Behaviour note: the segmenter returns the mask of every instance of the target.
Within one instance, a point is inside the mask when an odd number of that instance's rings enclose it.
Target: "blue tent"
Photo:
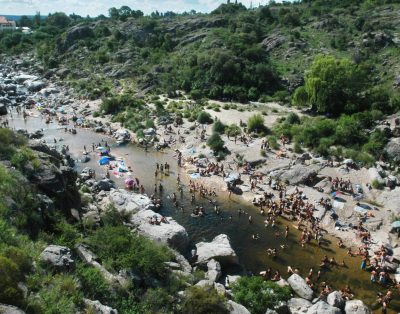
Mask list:
[[[102,157],[99,161],[99,165],[105,165],[109,164],[110,160],[110,157],[106,156]]]

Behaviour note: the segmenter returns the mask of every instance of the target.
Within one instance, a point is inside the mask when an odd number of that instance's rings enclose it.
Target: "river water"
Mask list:
[[[43,139],[53,145],[68,145],[73,156],[78,159],[82,152],[84,144],[89,151],[93,143],[101,143],[102,139],[107,141],[111,146],[113,155],[124,158],[126,164],[132,167],[134,176],[139,178],[148,194],[153,194],[155,181],[155,164],[168,162],[171,166],[171,175],[158,178],[157,185],[160,181],[164,187],[162,215],[171,216],[179,223],[185,227],[190,237],[192,244],[202,241],[211,241],[217,234],[226,233],[230,238],[232,246],[238,255],[241,263],[245,270],[256,274],[271,267],[274,271],[278,269],[285,279],[288,265],[299,268],[301,276],[305,277],[312,266],[315,275],[319,269],[318,265],[324,255],[335,258],[338,263],[344,260],[347,267],[336,266],[329,269],[322,269],[321,281],[326,281],[337,290],[349,285],[354,292],[357,299],[361,299],[371,307],[376,308],[376,292],[385,290],[376,284],[370,284],[369,273],[360,270],[360,264],[361,260],[357,257],[349,257],[344,249],[338,249],[336,244],[337,238],[324,237],[328,243],[321,248],[314,243],[303,248],[298,243],[300,234],[294,227],[292,222],[281,219],[275,228],[263,226],[264,217],[259,214],[255,207],[245,203],[238,197],[227,198],[226,191],[216,198],[222,210],[221,215],[216,215],[210,203],[196,195],[196,204],[203,206],[207,210],[204,218],[194,218],[190,215],[194,206],[190,201],[190,195],[185,186],[183,196],[178,192],[176,177],[179,172],[181,179],[185,177],[184,170],[177,167],[177,163],[170,152],[145,151],[141,148],[132,144],[117,146],[113,140],[90,130],[78,129],[77,135],[68,134],[56,123],[45,124],[44,118],[36,117],[30,117],[25,121],[14,113],[14,119],[9,119],[10,127],[26,129],[30,132],[43,128],[45,132]],[[77,171],[87,166],[95,169],[98,177],[105,173],[103,169],[98,166],[99,157],[92,153],[90,162],[83,164],[77,163]],[[179,205],[185,209],[183,212],[175,207],[169,197],[173,192],[177,193]],[[278,248],[278,257],[273,259],[266,254],[266,248]],[[392,301],[391,308],[398,310],[391,313],[397,313],[400,309],[400,298],[396,294],[397,300]],[[239,216],[237,212],[240,207],[253,216],[253,223],[249,223],[247,214]],[[285,240],[282,235],[287,224],[290,228],[289,238]],[[112,174],[112,179],[122,186],[124,179],[117,179]],[[252,234],[260,234],[260,239],[252,240]],[[280,246],[284,244],[288,247],[282,250]],[[276,232],[280,232],[280,236],[276,237]],[[54,137],[58,142],[54,144]]]

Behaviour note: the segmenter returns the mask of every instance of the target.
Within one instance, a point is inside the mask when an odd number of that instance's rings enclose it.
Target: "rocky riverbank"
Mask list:
[[[237,186],[244,200],[251,202],[256,198],[260,198],[266,192],[278,197],[279,192],[265,179],[256,183],[256,189],[249,186],[252,175],[244,173],[244,168],[237,168],[239,154],[244,162],[263,176],[286,182],[288,192],[297,188],[301,189],[308,200],[317,206],[313,214],[319,220],[327,233],[339,237],[350,246],[358,246],[362,244],[355,228],[362,219],[373,240],[373,244],[370,248],[370,255],[383,245],[390,253],[392,260],[386,263],[394,273],[398,267],[397,262],[400,258],[399,241],[396,234],[391,233],[392,216],[400,216],[399,209],[395,201],[398,196],[400,180],[394,175],[396,171],[387,164],[381,162],[371,169],[359,168],[350,160],[333,162],[329,164],[322,158],[311,154],[297,155],[291,152],[289,145],[286,157],[279,157],[272,149],[259,158],[262,139],[250,138],[244,143],[225,138],[226,145],[232,154],[220,163],[231,172],[241,171],[241,183]],[[72,90],[58,85],[54,77],[50,80],[42,79],[39,73],[23,68],[23,63],[14,60],[9,65],[1,65],[3,76],[1,87],[0,112],[6,112],[8,107],[22,104],[29,107],[34,103],[45,103],[47,108],[69,115],[76,115],[80,121],[80,127],[91,127],[95,132],[104,133],[121,140],[136,139],[134,134],[121,129],[119,125],[110,123],[107,118],[95,118],[91,115],[97,110],[98,102],[89,102],[77,100]],[[153,225],[148,221],[152,216],[161,221],[161,216],[155,212],[151,200],[142,195],[134,194],[118,189],[108,180],[95,181],[88,177],[85,170],[78,179],[78,186],[89,191],[85,196],[89,202],[77,213],[71,212],[76,218],[88,224],[97,224],[101,216],[109,206],[113,206],[120,212],[131,217],[128,224],[134,230],[155,240],[183,251],[188,248],[189,238],[186,230],[170,217],[166,217],[168,223]],[[169,132],[159,125],[148,134],[147,142],[157,145],[156,138],[163,138],[161,145],[182,151],[183,156],[183,168],[188,172],[188,178],[199,168],[206,168],[209,162],[215,162],[213,154],[205,145],[200,135],[201,127],[192,128],[193,124],[185,121],[181,126],[173,126]],[[223,288],[218,284],[212,283],[220,279],[221,268],[225,263],[234,264],[238,261],[226,235],[221,235],[209,243],[197,243],[198,264],[207,268],[207,280],[200,283],[214,286],[218,290]],[[326,301],[316,300],[295,288],[301,280],[295,276],[296,280],[287,280],[297,295],[314,302],[299,301],[301,308],[306,308],[307,312],[316,313],[321,310],[336,313],[337,309],[343,309],[348,313],[357,313],[358,308],[364,312],[364,306],[358,301],[339,302],[334,301],[337,292]],[[60,168],[57,173],[45,173],[41,175],[38,182],[51,193],[64,193],[57,180],[73,176],[69,168]],[[330,195],[332,184],[328,177],[350,181],[360,198],[353,198],[349,193],[342,193],[338,199]],[[206,186],[228,194],[227,186],[222,175],[207,175],[201,177],[201,182]],[[188,265],[181,256],[170,265],[176,270],[190,273]],[[230,122],[238,118],[237,112],[229,112],[222,114],[215,113],[222,122]],[[317,205],[321,198],[328,198],[332,199],[333,209],[328,210]],[[57,152],[36,142],[31,148],[52,155]],[[361,216],[355,209],[359,202],[370,207]],[[370,184],[376,180],[382,185],[386,186],[384,190],[370,189]],[[287,305],[292,313],[296,313],[295,306],[297,300],[292,298]],[[393,133],[398,127],[394,118],[388,121]],[[396,155],[395,139],[390,142],[388,149]],[[205,127],[205,139],[211,135],[211,127]],[[269,123],[273,123],[282,113],[269,117]],[[28,136],[35,139],[41,136],[40,130]],[[180,134],[185,134],[185,142],[180,141]],[[67,153],[63,158],[70,164]],[[88,256],[86,260],[96,260]],[[229,288],[229,282],[224,288]],[[206,163],[201,162],[205,157]],[[112,274],[105,276],[112,278]],[[26,73],[37,73],[32,75]]]

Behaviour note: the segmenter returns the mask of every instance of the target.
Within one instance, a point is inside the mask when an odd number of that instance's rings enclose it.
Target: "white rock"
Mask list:
[[[228,303],[228,309],[230,312],[230,314],[251,314],[249,310],[242,305],[235,302],[231,300],[228,300],[227,305]]]
[[[224,234],[220,234],[214,238],[211,242],[200,242],[196,244],[197,252],[197,264],[206,264],[209,260],[214,259],[221,263],[223,265],[234,264],[238,264],[238,258],[235,252],[232,248],[228,236]]]
[[[307,314],[322,314],[320,313],[329,314],[341,314],[342,312],[339,308],[335,307],[334,307],[323,301],[318,301],[317,303],[313,305],[308,309]]]
[[[370,314],[371,312],[367,306],[360,300],[351,300],[346,302],[345,311],[346,314]]]
[[[40,258],[42,262],[49,264],[57,268],[68,268],[68,267],[73,265],[74,261],[71,256],[71,252],[69,248],[62,246],[54,245],[50,245],[44,249],[44,251],[40,254]]]
[[[3,314],[24,314],[26,313],[22,310],[14,306],[2,304],[0,304],[0,313]]]
[[[299,314],[306,313],[308,310],[312,305],[313,304],[309,301],[302,298],[292,298],[287,302],[289,309],[290,313],[295,314]]]
[[[154,207],[149,197],[145,195],[133,193],[122,189],[111,189],[108,199],[107,197],[103,202],[103,208],[105,208],[110,204],[114,206],[119,213],[126,214],[132,214],[136,213],[140,210],[149,209],[153,209]]]
[[[118,314],[118,312],[117,310],[110,307],[102,304],[98,301],[93,301],[88,299],[84,299],[84,302],[88,310],[89,308],[90,310],[94,311],[89,313],[100,314]]]
[[[376,181],[380,183],[380,184],[384,184],[384,181],[377,168],[371,167],[373,168],[369,168],[368,171],[370,178],[371,182],[374,181]]]
[[[312,300],[313,296],[313,292],[311,288],[307,285],[306,281],[300,276],[297,274],[293,274],[287,280],[292,289],[294,290],[296,294],[302,298],[309,300]]]
[[[208,279],[214,282],[218,281],[222,273],[221,270],[221,266],[219,262],[213,259],[211,259],[207,264],[208,271],[207,271],[206,275]]]
[[[344,308],[346,302],[342,295],[339,291],[334,291],[328,295],[327,299],[327,303],[332,306],[342,309]]]
[[[153,239],[159,242],[164,244],[169,245],[179,250],[184,250],[187,248],[189,241],[188,233],[186,231],[184,227],[179,224],[171,217],[167,217],[168,223],[161,223],[158,225],[153,225],[149,222],[151,217],[156,217],[159,222],[161,219],[161,215],[158,214],[151,210],[142,210],[131,217],[131,222],[137,229],[140,233]]]

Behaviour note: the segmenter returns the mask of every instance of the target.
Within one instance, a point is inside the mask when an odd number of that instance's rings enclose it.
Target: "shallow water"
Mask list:
[[[299,247],[298,240],[300,235],[291,222],[281,219],[275,228],[263,226],[264,217],[259,214],[254,206],[246,204],[238,197],[228,198],[225,191],[217,200],[222,210],[221,215],[216,215],[213,210],[213,206],[206,200],[196,195],[196,204],[204,206],[206,213],[205,218],[194,218],[190,216],[194,205],[190,203],[190,196],[186,188],[182,196],[177,190],[176,176],[179,172],[182,179],[185,172],[177,167],[176,161],[170,153],[157,152],[153,151],[146,152],[141,148],[131,144],[124,146],[116,146],[113,140],[90,130],[78,129],[78,135],[66,134],[63,128],[54,123],[45,124],[44,119],[31,117],[26,122],[19,116],[14,115],[14,119],[10,121],[10,127],[23,128],[31,132],[41,128],[46,129],[44,138],[49,144],[54,144],[54,137],[58,141],[56,145],[69,145],[70,151],[77,160],[81,154],[84,144],[89,151],[93,143],[101,143],[102,138],[110,144],[112,149],[111,153],[118,157],[123,157],[126,164],[132,167],[134,176],[139,178],[148,194],[153,194],[155,181],[154,172],[156,163],[163,163],[168,162],[171,166],[170,176],[158,176],[157,185],[160,181],[165,189],[162,196],[164,205],[161,213],[166,216],[171,216],[179,223],[185,227],[193,244],[202,241],[209,241],[218,234],[225,233],[230,237],[232,245],[246,271],[257,273],[270,267],[274,270],[278,269],[285,279],[288,265],[299,268],[301,275],[306,276],[310,268],[314,268],[314,275],[319,269],[318,264],[324,255],[330,257],[334,256],[337,262],[345,261],[347,267],[336,266],[330,269],[322,269],[320,282],[325,281],[329,283],[337,290],[348,284],[355,293],[356,298],[360,299],[370,306],[375,307],[376,294],[378,290],[383,291],[380,286],[371,284],[368,273],[360,270],[360,259],[356,257],[349,257],[344,249],[338,249],[336,244],[337,239],[330,237],[324,237],[327,242],[321,249],[314,243],[303,248]],[[82,164],[77,163],[77,170],[88,166],[96,169],[97,177],[102,176],[105,172],[97,163],[99,157],[92,152],[90,163]],[[179,205],[185,208],[184,212],[174,207],[169,197],[173,192],[177,193]],[[266,254],[266,248],[278,248],[278,257],[274,260]],[[400,310],[400,299],[397,294],[391,304],[394,313]],[[239,216],[237,212],[240,207],[253,216],[253,223],[249,224],[247,214]],[[286,224],[290,227],[289,239],[284,239],[283,234]],[[112,179],[123,186],[123,178],[118,179],[111,175]],[[253,240],[251,235],[257,233],[261,236],[259,240]],[[288,245],[286,249],[279,248],[281,244]],[[280,232],[280,236],[276,237],[275,232]]]

